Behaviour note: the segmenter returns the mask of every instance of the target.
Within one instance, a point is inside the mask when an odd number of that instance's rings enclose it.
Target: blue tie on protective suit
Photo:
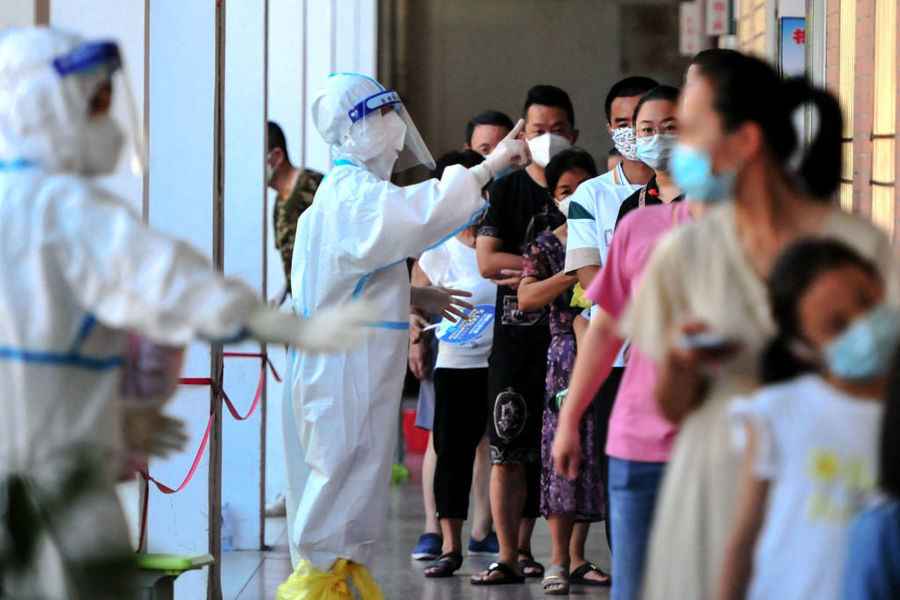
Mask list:
[[[76,36],[42,27],[9,31],[0,36],[0,380],[4,386],[0,407],[0,515],[5,516],[7,481],[26,481],[28,489],[59,493],[74,456],[85,447],[104,458],[105,471],[92,491],[46,517],[56,536],[40,539],[32,574],[15,578],[0,568],[0,596],[53,598],[70,597],[79,574],[72,564],[130,550],[128,530],[112,486],[122,444],[122,423],[118,400],[127,331],[137,332],[158,343],[181,346],[196,338],[223,340],[245,337],[334,351],[348,340],[338,335],[371,318],[364,306],[337,307],[324,318],[306,322],[268,307],[249,286],[216,273],[206,258],[186,244],[158,234],[142,224],[122,201],[98,187],[84,176],[109,173],[116,167],[125,136],[108,114],[111,78],[122,68],[118,48],[113,42],[87,42]],[[79,597],[123,599],[110,591],[77,589]],[[0,520],[0,557],[11,539]]]
[[[509,138],[485,162],[469,170],[457,165],[446,169],[442,178],[400,188],[389,181],[393,171],[421,164],[433,168],[433,160],[397,95],[371,78],[356,74],[335,74],[312,101],[313,123],[331,148],[334,165],[318,189],[313,204],[300,218],[295,241],[291,279],[295,311],[306,316],[358,296],[367,299],[380,315],[354,349],[324,357],[292,352],[284,402],[284,421],[289,478],[287,500],[290,549],[297,571],[279,590],[278,600],[325,597],[313,593],[314,581],[328,574],[341,579],[349,566],[361,571],[372,562],[385,529],[393,453],[397,440],[399,406],[407,360],[410,283],[406,261],[470,225],[484,210],[481,190],[500,169],[527,164],[528,152],[523,142]]]

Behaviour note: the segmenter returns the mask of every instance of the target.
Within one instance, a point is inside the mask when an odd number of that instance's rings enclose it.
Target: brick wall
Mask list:
[[[894,149],[895,159],[895,196],[896,202],[900,202],[900,144],[896,140]],[[897,107],[895,115],[897,122],[897,126],[894,132],[900,135],[900,82],[898,80],[896,97]],[[896,44],[897,60],[896,64],[898,69],[900,69],[900,15],[898,15],[897,24]],[[900,210],[895,210],[895,244],[900,240]],[[898,244],[898,251],[900,251],[900,244]]]
[[[855,83],[854,98],[854,141],[853,145],[854,161],[853,179],[854,183],[854,211],[869,217],[872,211],[871,191],[872,159],[872,145],[871,136],[873,128],[874,86],[874,47],[875,29],[874,25],[875,7],[875,0],[856,0],[857,26],[856,31]]]
[[[826,82],[827,86],[834,94],[838,94],[839,90],[840,42],[840,6],[841,0],[827,0],[826,29],[826,50],[825,54],[826,68]]]

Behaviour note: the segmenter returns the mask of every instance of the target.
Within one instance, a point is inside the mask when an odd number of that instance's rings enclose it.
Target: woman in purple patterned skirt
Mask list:
[[[525,261],[518,296],[520,310],[534,310],[550,305],[550,327],[552,339],[549,349],[542,440],[541,509],[550,526],[553,545],[551,564],[542,583],[546,594],[567,594],[570,584],[595,585],[609,585],[609,577],[584,557],[584,549],[590,523],[605,519],[605,499],[600,467],[602,449],[596,447],[595,420],[588,413],[582,421],[581,430],[583,457],[581,470],[577,479],[570,481],[554,472],[551,452],[559,414],[558,394],[567,389],[575,360],[576,346],[573,322],[583,309],[572,306],[573,289],[578,279],[564,273],[567,226],[563,217],[568,212],[568,198],[581,182],[596,175],[596,168],[590,155],[583,150],[572,148],[556,154],[545,168],[548,189],[556,202],[559,213],[536,216],[533,231],[540,231],[525,250]]]

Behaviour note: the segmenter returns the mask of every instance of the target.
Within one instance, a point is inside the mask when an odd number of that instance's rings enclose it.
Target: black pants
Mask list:
[[[546,381],[547,352],[550,341],[549,330],[544,329],[514,336],[495,334],[493,346],[489,361],[489,377],[488,388],[490,425],[491,459],[493,464],[522,464],[525,473],[526,494],[522,517],[532,519],[540,517],[541,442]]]
[[[434,371],[435,409],[432,435],[437,458],[434,480],[434,491],[438,518],[466,519],[468,514],[470,491],[477,447],[486,432],[488,416],[488,368],[464,369],[453,369],[439,368]]]
[[[595,397],[594,401],[596,424],[596,432],[598,440],[598,447],[602,451],[601,470],[601,478],[607,500],[607,517],[605,521],[606,534],[609,546],[612,552],[612,540],[609,513],[609,497],[608,456],[605,451],[609,426],[609,422],[617,393],[624,373],[624,367],[614,367]]]

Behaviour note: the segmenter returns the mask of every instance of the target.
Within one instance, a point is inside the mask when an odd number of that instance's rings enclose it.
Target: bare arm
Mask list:
[[[581,458],[581,451],[579,427],[582,417],[610,372],[616,357],[624,342],[617,333],[617,323],[610,315],[599,309],[597,313],[592,319],[583,343],[577,354],[575,366],[570,380],[569,391],[561,412],[553,447],[554,464],[557,471],[573,480],[578,475]]]
[[[499,279],[502,270],[510,270],[521,271],[523,264],[523,256],[501,251],[502,243],[501,239],[480,235],[476,241],[476,255],[480,273],[485,279]]]
[[[710,379],[703,367],[713,366],[732,357],[740,348],[740,342],[729,342],[722,347],[702,349],[688,349],[678,345],[677,338],[673,338],[661,363],[655,393],[657,402],[663,415],[673,423],[678,424],[691,412],[701,404],[710,384]],[[709,330],[707,325],[698,321],[687,323],[680,328],[676,335],[681,336],[702,333]]]
[[[757,453],[758,437],[753,427],[749,423],[745,427],[747,444],[742,472],[742,479],[740,501],[734,526],[726,550],[725,560],[719,582],[718,600],[741,600],[745,598],[753,570],[753,556],[756,543],[764,522],[769,482],[758,478],[755,474],[753,468],[754,459]]]
[[[592,282],[599,272],[601,267],[598,265],[592,265],[583,267],[577,270],[576,273],[578,281],[585,290],[589,288]]]
[[[427,375],[426,368],[427,349],[425,341],[422,336],[422,323],[425,318],[425,312],[411,304],[410,311],[410,334],[409,357],[409,367],[416,378],[421,380]],[[411,274],[411,285],[422,287],[431,285],[431,281],[416,261],[413,266]]]
[[[549,278],[542,280],[532,277],[524,277],[520,283],[517,291],[519,308],[525,311],[537,310],[550,304],[561,294],[575,285],[576,278],[562,273],[558,273]]]

